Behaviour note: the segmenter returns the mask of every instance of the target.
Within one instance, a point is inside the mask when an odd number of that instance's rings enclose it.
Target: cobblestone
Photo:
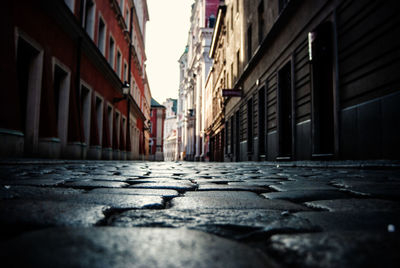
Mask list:
[[[283,163],[261,162],[227,163],[92,161],[31,160],[0,160],[0,256],[3,263],[10,261],[12,266],[43,266],[118,267],[151,266],[156,267],[283,267],[396,267],[400,261],[398,256],[400,221],[400,164],[394,161],[340,162],[297,162]]]

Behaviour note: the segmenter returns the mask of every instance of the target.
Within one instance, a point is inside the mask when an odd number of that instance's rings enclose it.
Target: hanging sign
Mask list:
[[[222,92],[222,96],[225,97],[242,97],[242,90],[237,90],[227,89],[223,89]]]

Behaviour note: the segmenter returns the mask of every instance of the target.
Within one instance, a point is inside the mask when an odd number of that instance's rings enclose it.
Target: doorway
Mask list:
[[[292,97],[292,90],[291,86],[292,82],[291,71],[291,64],[289,61],[278,73],[278,125],[279,153],[278,157],[285,158],[291,158],[292,156]]]
[[[313,89],[312,93],[313,107],[313,157],[328,157],[333,156],[334,152],[334,102],[333,97],[334,93],[333,86],[334,65],[333,58],[333,27],[331,22],[325,22],[318,27],[312,34],[313,35],[312,46],[312,58],[311,62]]]
[[[17,43],[17,73],[19,97],[21,113],[20,114],[20,120],[22,127],[22,131],[25,137],[24,142],[24,149],[26,154],[30,154],[35,153],[38,142],[39,121],[40,105],[40,100],[43,66],[43,51],[38,49],[38,48],[26,39],[19,36]]]
[[[237,111],[235,114],[235,161],[240,161],[240,111]]]
[[[265,104],[265,87],[263,87],[259,89],[258,96],[258,139],[259,143],[258,145],[259,149],[259,153],[258,160],[265,160],[266,157],[265,152],[266,145],[265,140],[266,123],[265,118],[266,118],[265,113],[266,115]]]

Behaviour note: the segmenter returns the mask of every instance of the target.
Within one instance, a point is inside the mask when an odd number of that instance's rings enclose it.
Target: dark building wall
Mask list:
[[[226,119],[233,120],[235,111],[240,111],[240,160],[259,160],[259,118],[261,114],[258,103],[260,87],[265,84],[265,142],[266,159],[275,160],[282,150],[282,146],[279,142],[282,130],[279,126],[281,111],[279,72],[286,64],[290,64],[291,72],[291,126],[292,138],[284,141],[291,143],[292,152],[291,159],[352,159],[399,158],[400,152],[399,131],[400,109],[397,104],[400,97],[400,78],[396,74],[400,68],[399,23],[398,13],[399,7],[396,1],[381,2],[377,1],[290,1],[281,12],[276,1],[264,1],[264,42],[258,43],[258,33],[257,8],[260,1],[244,1],[244,17],[248,18],[243,25],[245,42],[243,69],[235,86],[243,88],[243,97],[236,105],[232,99],[227,101]],[[252,136],[248,136],[248,117],[247,109],[249,98],[253,99]],[[310,59],[308,38],[310,32],[314,33],[312,51],[314,58]],[[247,144],[249,137],[253,139],[253,145],[258,148],[250,150]],[[322,52],[327,42],[329,53]],[[251,34],[247,33],[251,25]],[[251,58],[247,55],[250,50]]]
[[[357,2],[345,1],[337,7],[337,20],[339,65],[340,105],[341,111],[340,138],[341,158],[399,158],[400,142],[400,110],[399,106],[400,94],[400,77],[397,73],[400,68],[400,41],[398,37],[400,33],[399,5],[397,1],[381,1]]]

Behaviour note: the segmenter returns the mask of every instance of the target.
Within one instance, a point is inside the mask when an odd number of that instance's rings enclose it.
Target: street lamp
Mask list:
[[[113,103],[117,103],[127,98],[127,97],[129,93],[130,88],[130,84],[126,81],[125,81],[122,87],[122,91],[123,97],[121,98],[115,98],[113,99]]]

